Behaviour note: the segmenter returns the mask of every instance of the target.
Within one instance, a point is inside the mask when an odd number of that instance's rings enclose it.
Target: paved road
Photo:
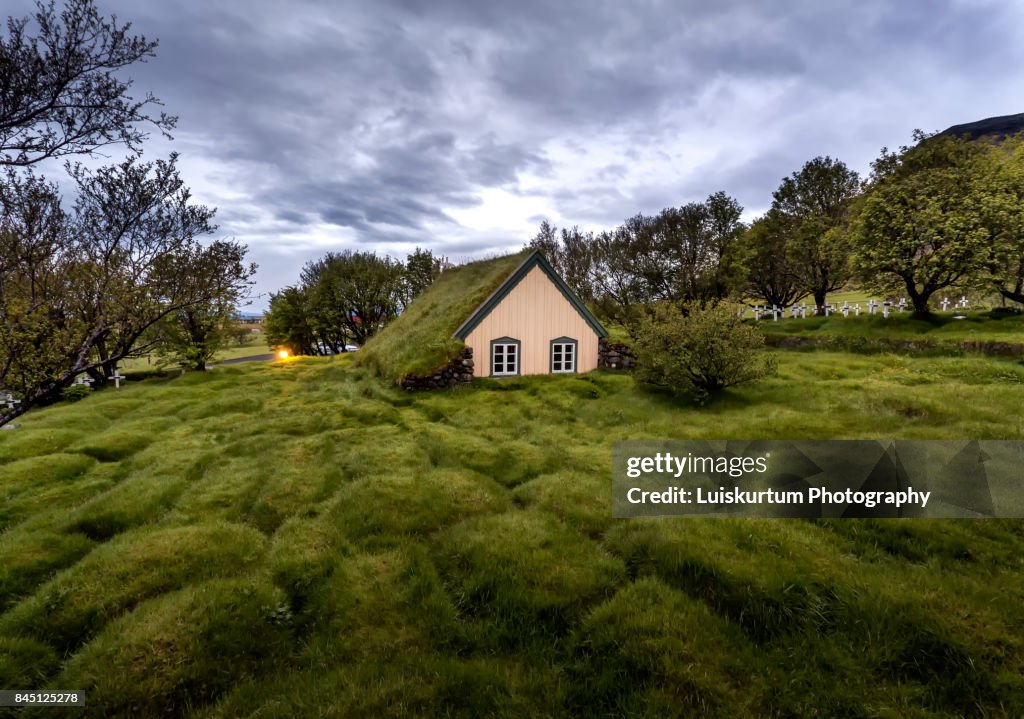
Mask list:
[[[220,365],[225,365],[253,361],[266,361],[275,359],[276,355],[275,353],[268,353],[266,354],[262,354],[225,360],[215,364]]]

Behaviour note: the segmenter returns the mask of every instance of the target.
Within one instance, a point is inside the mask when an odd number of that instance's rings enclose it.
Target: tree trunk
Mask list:
[[[1002,289],[998,290],[1002,296],[1012,301],[1022,304],[1024,304],[1024,292],[1013,291]]]
[[[38,390],[31,395],[24,397],[20,403],[13,409],[9,409],[0,414],[0,428],[28,411],[30,409],[40,403],[56,397],[63,388],[64,384],[60,382],[51,383],[44,389]]]
[[[827,301],[827,290],[820,289],[816,289],[813,294],[814,296],[815,306],[820,308],[825,306]]]
[[[928,319],[933,317],[929,307],[929,300],[934,291],[926,290],[919,293],[914,285],[908,282],[907,287],[914,310],[912,315],[914,319]]]
[[[1,415],[0,416],[0,427],[2,427],[28,411],[29,407],[22,404],[19,404],[13,409],[8,410]]]

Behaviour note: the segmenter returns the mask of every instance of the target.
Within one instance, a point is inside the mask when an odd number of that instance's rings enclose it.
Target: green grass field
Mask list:
[[[213,364],[230,359],[234,359],[256,355],[266,354],[272,351],[267,346],[263,332],[259,331],[251,334],[243,344],[232,344],[217,353],[213,360]],[[126,360],[122,362],[119,369],[125,375],[152,373],[158,369],[158,360],[155,356],[147,357],[143,356]],[[169,370],[176,368],[170,366]]]
[[[1006,349],[1017,348],[1024,354],[1024,314],[968,311],[964,313],[939,313],[928,319],[914,319],[909,312],[895,313],[886,318],[879,314],[844,317],[840,314],[803,318],[783,318],[776,321],[770,319],[759,321],[758,326],[770,337],[798,337],[807,340],[847,340],[846,347],[854,347],[859,340],[867,345],[879,341],[894,343],[909,341],[908,346],[931,347],[937,350],[984,345],[1005,345]]]
[[[637,388],[628,374],[521,378],[430,394],[406,394],[338,357],[221,367],[205,373],[136,382],[24,415],[21,428],[0,435],[0,685],[13,688],[76,688],[88,691],[87,716],[295,717],[463,716],[1024,717],[1024,521],[612,520],[610,503],[611,441],[651,438],[1024,438],[1024,364],[1000,359],[778,351],[779,375],[703,409]],[[56,716],[51,709],[16,716]]]

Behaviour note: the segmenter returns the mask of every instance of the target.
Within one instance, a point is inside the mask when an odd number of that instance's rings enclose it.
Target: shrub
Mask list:
[[[61,398],[66,401],[71,402],[76,402],[90,395],[93,391],[92,387],[85,385],[72,385],[64,388],[61,392]]]
[[[695,305],[676,306],[664,304],[655,308],[652,314],[638,325],[634,350],[637,357],[637,377],[641,382],[669,388],[674,391],[692,395],[698,402],[705,403],[726,388],[774,374],[776,369],[774,359],[763,352],[764,338],[760,331],[737,316],[728,308],[721,305],[705,309]]]

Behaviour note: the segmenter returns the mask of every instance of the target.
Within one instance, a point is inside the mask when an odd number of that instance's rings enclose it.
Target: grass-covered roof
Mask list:
[[[464,344],[451,335],[502,283],[530,254],[529,249],[518,253],[470,263],[446,271],[394,321],[368,342],[358,353],[358,363],[371,368],[383,377],[397,382],[407,375],[424,375],[438,369],[457,357]]]

